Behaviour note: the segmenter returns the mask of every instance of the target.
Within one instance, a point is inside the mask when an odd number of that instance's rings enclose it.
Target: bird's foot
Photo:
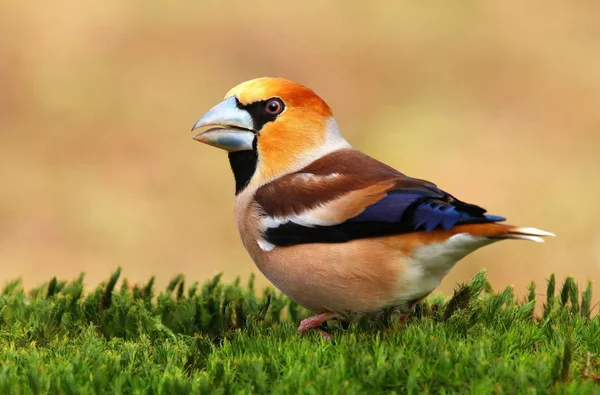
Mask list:
[[[401,314],[398,319],[398,323],[401,327],[402,326],[405,324],[409,317],[409,314],[405,313],[401,313]]]
[[[332,339],[332,338],[330,334],[322,329],[318,328],[319,329],[315,329],[326,339],[324,340],[331,341]]]
[[[301,333],[305,332],[310,329],[317,328],[331,318],[335,317],[335,313],[322,313],[302,320],[297,330]],[[329,340],[331,339],[331,336],[326,332],[320,329],[316,329],[321,333]]]

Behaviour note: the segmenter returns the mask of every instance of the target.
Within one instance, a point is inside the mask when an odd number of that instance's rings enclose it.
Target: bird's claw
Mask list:
[[[302,320],[298,328],[298,332],[303,333],[309,330],[314,328],[320,333],[329,341],[331,340],[331,335],[318,327],[325,322],[330,319],[336,315],[333,313],[322,313]]]

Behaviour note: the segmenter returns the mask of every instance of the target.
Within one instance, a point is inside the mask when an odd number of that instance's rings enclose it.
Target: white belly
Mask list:
[[[461,259],[470,253],[483,246],[490,244],[495,241],[487,238],[475,237],[465,233],[461,233],[453,236],[441,243],[434,244],[418,247],[413,253],[411,259],[407,260],[405,269],[402,274],[402,278],[399,282],[398,291],[398,295],[395,303],[401,306],[405,306],[410,302],[416,300],[433,291],[439,284],[453,266]]]

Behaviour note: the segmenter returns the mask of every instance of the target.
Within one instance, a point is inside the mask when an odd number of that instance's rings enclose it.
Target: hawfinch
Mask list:
[[[373,313],[393,307],[406,313],[434,290],[457,261],[479,248],[503,239],[516,239],[543,242],[542,236],[555,236],[543,230],[501,224],[503,217],[486,214],[486,209],[459,200],[430,182],[410,177],[352,147],[342,136],[329,106],[310,89],[292,81],[278,78],[258,78],[240,84],[227,93],[224,100],[211,109],[196,122],[192,130],[210,127],[193,138],[197,141],[226,150],[235,180],[237,226],[244,246],[262,273],[280,290],[296,302],[316,314],[300,323],[299,332],[317,328],[327,320],[335,318],[346,322],[360,315]]]

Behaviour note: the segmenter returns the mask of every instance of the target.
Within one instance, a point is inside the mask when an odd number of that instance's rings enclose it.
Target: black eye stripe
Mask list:
[[[244,105],[237,101],[238,108],[246,110],[251,116],[253,120],[254,128],[256,131],[260,131],[266,123],[274,121],[285,109],[285,103],[281,99],[277,97],[273,97],[266,100],[263,100]],[[268,102],[273,101],[271,100],[276,100],[280,105],[281,107],[279,111],[275,113],[271,113],[267,111],[266,106]]]

